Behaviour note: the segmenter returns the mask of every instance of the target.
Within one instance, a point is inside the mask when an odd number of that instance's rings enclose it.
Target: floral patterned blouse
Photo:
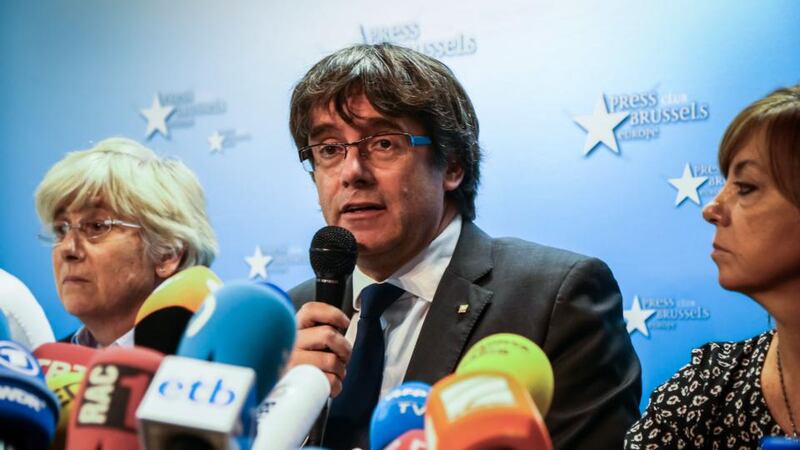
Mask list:
[[[709,343],[692,351],[691,361],[652,393],[646,410],[643,415],[626,434],[624,448],[630,450],[673,449],[757,449],[763,436],[781,436],[786,435],[771,415],[762,393],[760,381],[761,371],[774,333],[774,329],[741,342]]]

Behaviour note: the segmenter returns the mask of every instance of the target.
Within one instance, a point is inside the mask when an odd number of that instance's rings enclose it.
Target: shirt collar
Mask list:
[[[401,288],[412,295],[431,303],[443,275],[450,262],[460,235],[462,226],[462,217],[458,214],[428,246],[384,281]],[[379,282],[364,274],[357,266],[354,270],[352,279],[353,293],[353,306],[356,311],[360,311],[360,293],[366,286]]]
[[[71,343],[74,344],[99,349],[104,348],[97,341],[89,329],[83,326],[72,336]],[[117,339],[110,345],[108,347],[134,347],[134,329],[131,329]]]

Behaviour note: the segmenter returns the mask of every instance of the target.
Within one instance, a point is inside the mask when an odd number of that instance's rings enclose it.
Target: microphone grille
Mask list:
[[[357,246],[355,238],[352,233],[343,228],[335,226],[326,226],[317,231],[312,240],[309,252],[312,269],[318,277],[341,277],[351,274],[355,266],[357,255]]]

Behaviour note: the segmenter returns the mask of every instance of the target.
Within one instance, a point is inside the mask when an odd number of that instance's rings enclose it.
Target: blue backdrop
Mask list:
[[[136,138],[161,154],[178,157],[200,176],[222,250],[212,268],[225,280],[261,276],[287,288],[311,275],[306,252],[311,236],[323,224],[312,183],[299,164],[287,127],[289,95],[294,84],[319,58],[350,43],[390,41],[439,57],[455,71],[474,101],[481,123],[481,142],[486,154],[476,222],[494,236],[512,235],[600,257],[610,264],[621,286],[630,333],[643,364],[645,395],[688,360],[690,349],[709,340],[740,340],[769,327],[767,314],[751,301],[720,289],[709,255],[713,228],[701,221],[701,206],[713,198],[723,182],[716,165],[717,145],[728,122],[747,104],[775,88],[800,82],[800,3],[792,1],[733,3],[721,0],[656,2],[444,1],[410,0],[399,2],[298,0],[294,2],[138,1],[25,2],[12,0],[0,4],[0,266],[28,284],[47,312],[57,336],[68,334],[79,323],[65,313],[55,294],[49,250],[35,239],[40,227],[34,211],[33,191],[47,169],[68,151],[87,148],[103,138],[120,135]]]

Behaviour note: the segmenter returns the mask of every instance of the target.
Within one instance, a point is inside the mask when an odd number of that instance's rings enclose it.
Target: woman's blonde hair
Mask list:
[[[60,212],[67,209],[76,210],[89,206],[98,199],[114,213],[141,224],[148,255],[154,263],[183,252],[179,270],[195,265],[210,266],[217,252],[217,242],[206,213],[205,196],[198,180],[191,170],[178,160],[159,158],[153,151],[130,139],[117,137],[103,140],[90,149],[70,152],[50,169],[37,188],[35,195],[36,210],[42,223],[49,227]]]

